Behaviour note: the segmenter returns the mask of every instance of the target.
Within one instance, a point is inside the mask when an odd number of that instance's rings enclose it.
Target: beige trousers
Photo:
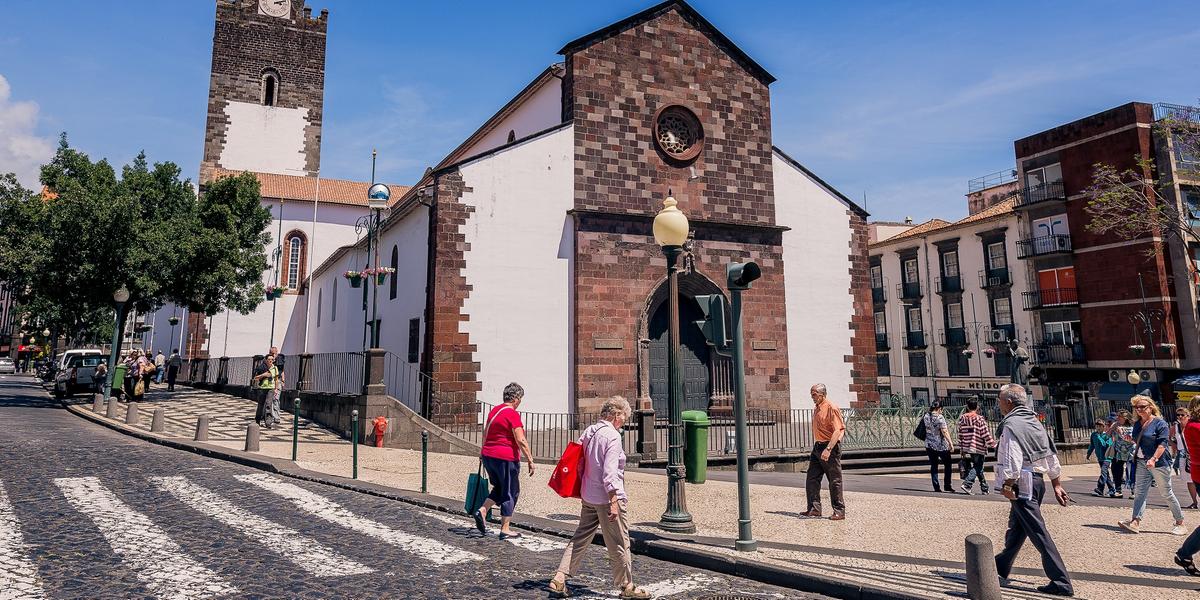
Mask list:
[[[568,575],[576,575],[586,548],[592,544],[595,532],[599,528],[608,552],[614,582],[618,589],[623,589],[632,583],[632,570],[627,511],[624,503],[622,503],[618,519],[612,522],[608,515],[609,507],[606,503],[598,505],[582,502],[580,521],[576,531],[561,560],[558,570]]]

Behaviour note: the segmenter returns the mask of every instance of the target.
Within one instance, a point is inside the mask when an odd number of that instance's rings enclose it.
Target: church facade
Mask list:
[[[754,259],[764,274],[744,296],[746,381],[749,406],[780,409],[809,407],[808,387],[821,381],[840,406],[877,401],[865,211],[772,144],[769,73],[684,1],[668,1],[564,45],[561,60],[536,76],[521,92],[412,186],[393,186],[378,245],[380,264],[396,270],[378,292],[379,345],[433,379],[435,412],[497,402],[506,383],[518,381],[527,389],[523,409],[535,412],[593,412],[611,395],[622,394],[643,408],[666,409],[666,261],[651,233],[652,219],[670,194],[691,221],[692,237],[680,282],[681,349],[686,389],[684,405],[719,414],[731,410],[732,364],[709,350],[693,321],[702,318],[695,294],[725,294],[725,264]],[[228,172],[253,171],[264,184],[264,203],[281,204],[284,265],[272,277],[285,279],[291,301],[275,305],[275,319],[265,319],[269,302],[252,315],[227,316],[235,333],[219,334],[221,316],[190,319],[190,349],[216,356],[262,353],[264,320],[271,320],[284,353],[361,352],[369,309],[344,274],[370,265],[371,257],[352,223],[365,213],[366,183],[340,182],[341,204],[334,204],[314,189],[319,161],[321,99],[304,86],[317,84],[315,55],[323,61],[326,12],[316,19],[300,4],[283,17],[264,15],[253,3],[219,0],[216,48],[202,182]],[[262,61],[246,65],[233,77],[218,73],[218,57],[257,40],[257,34],[221,32],[259,22],[280,33],[281,43],[314,49],[311,55],[245,50]]]

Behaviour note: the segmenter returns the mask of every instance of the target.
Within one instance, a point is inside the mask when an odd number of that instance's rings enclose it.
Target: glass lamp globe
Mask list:
[[[656,242],[661,246],[681,246],[687,241],[689,230],[689,223],[684,213],[677,208],[677,201],[669,195],[663,202],[663,208],[655,217],[653,223],[653,234]]]

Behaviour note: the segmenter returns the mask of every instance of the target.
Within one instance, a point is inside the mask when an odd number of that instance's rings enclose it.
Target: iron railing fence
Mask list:
[[[1079,303],[1077,288],[1053,288],[1028,291],[1022,293],[1025,310],[1032,310],[1044,308],[1075,305]]]
[[[280,355],[280,358],[283,362],[283,370],[282,368],[283,382],[282,389],[285,391],[299,390],[300,360],[300,355]]]
[[[1037,256],[1059,253],[1072,252],[1071,236],[1067,234],[1051,234],[1053,235],[1042,236],[1019,240],[1017,244],[1017,258],[1022,259]]]
[[[255,365],[255,361],[254,357],[246,356],[248,357],[229,357],[226,363],[226,385],[251,385],[251,381]]]
[[[968,193],[972,193],[1000,185],[1012,182],[1016,180],[1017,171],[1014,169],[1006,169],[968,180]]]
[[[435,389],[432,379],[426,374],[420,371],[417,365],[409,362],[402,357],[389,351],[385,353],[384,370],[384,383],[388,394],[418,414],[423,414],[423,407],[429,404],[427,400],[433,394]]]
[[[349,395],[359,395],[363,393],[364,384],[365,362],[364,355],[360,352],[333,352],[313,354],[311,359],[309,381],[311,390],[315,392]]]
[[[210,358],[207,365],[205,383],[211,384],[215,384],[219,382],[222,375],[224,375],[219,359],[212,359]]]
[[[1030,359],[1031,364],[1045,365],[1068,364],[1086,364],[1086,359],[1082,342],[1073,344],[1034,344],[1029,347]]]
[[[1020,207],[1028,206],[1054,200],[1066,200],[1066,196],[1063,184],[1060,180],[1059,182],[1050,182],[1022,188],[1017,196],[1017,206]]]
[[[535,459],[557,460],[569,442],[577,440],[585,429],[599,420],[599,414],[579,413],[546,413],[519,411],[526,438]],[[483,429],[487,416],[496,405],[478,401],[478,410],[465,419],[461,411],[454,412],[455,408],[449,405],[437,405],[433,407],[432,421],[453,435],[476,445],[483,445]],[[634,454],[637,440],[636,426],[631,419],[622,429],[623,448],[626,454]]]

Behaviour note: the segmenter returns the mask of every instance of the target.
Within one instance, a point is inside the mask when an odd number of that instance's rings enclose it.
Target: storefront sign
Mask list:
[[[1006,379],[985,379],[981,381],[977,378],[973,379],[957,378],[938,378],[934,380],[940,389],[948,389],[978,391],[997,391],[1004,385],[1011,382]]]

